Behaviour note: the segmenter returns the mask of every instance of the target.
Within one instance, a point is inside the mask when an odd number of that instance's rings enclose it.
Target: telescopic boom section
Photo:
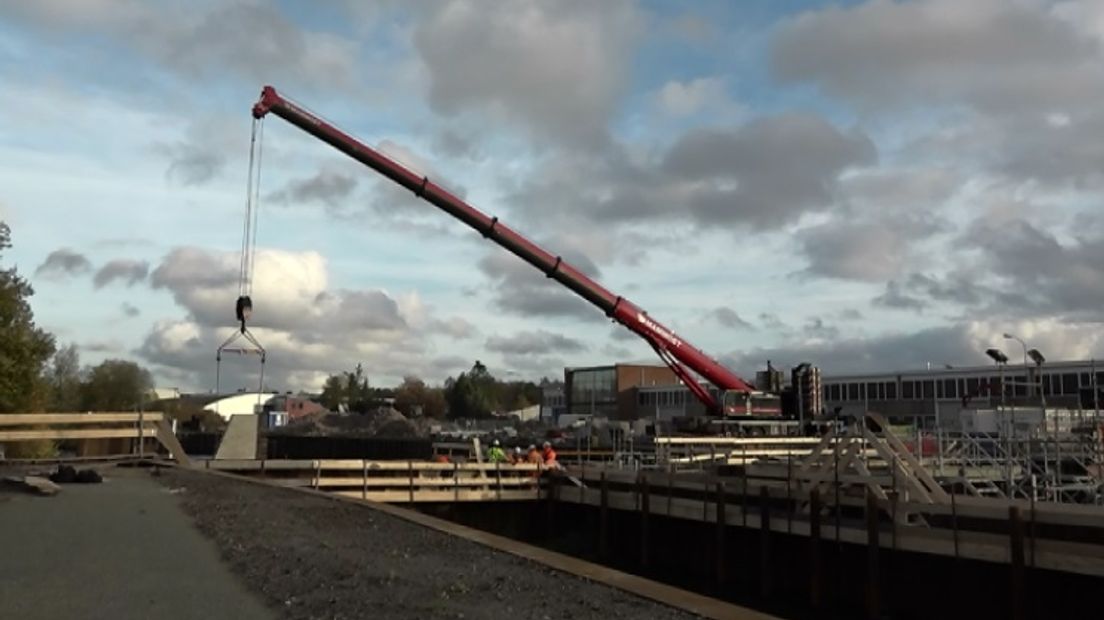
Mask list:
[[[333,126],[309,111],[283,97],[272,86],[266,86],[252,111],[253,116],[259,119],[271,112],[413,192],[417,196],[438,207],[524,260],[599,308],[609,316],[646,340],[698,398],[714,413],[722,413],[722,404],[707,390],[703,389],[686,369],[688,367],[722,390],[753,391],[749,384],[665,327],[652,319],[638,306],[606,289],[560,257],[546,251],[499,221],[497,217],[490,217],[423,176],[417,174]]]

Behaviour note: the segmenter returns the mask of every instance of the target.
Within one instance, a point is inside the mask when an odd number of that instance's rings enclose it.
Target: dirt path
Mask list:
[[[177,494],[201,531],[213,539],[234,571],[271,603],[282,609],[285,618],[340,619],[377,618],[413,619],[438,618],[536,619],[587,618],[680,619],[694,616],[503,553],[362,507],[187,471],[171,471],[161,479],[168,485],[184,490]]]

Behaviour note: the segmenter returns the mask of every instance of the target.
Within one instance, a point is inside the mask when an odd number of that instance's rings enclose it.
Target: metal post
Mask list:
[[[609,491],[608,482],[605,471],[602,471],[600,479],[600,515],[599,538],[599,551],[600,557],[604,560],[608,559],[608,532],[609,510]]]
[[[879,569],[878,564],[880,547],[878,527],[879,523],[879,512],[876,498],[868,486],[866,490],[866,510],[867,542],[868,554],[866,600],[868,617],[874,620],[880,617],[879,582]]]
[[[641,471],[638,480],[641,502],[640,518],[641,530],[641,565],[645,568],[649,566],[649,530],[648,526],[649,508],[649,493],[647,475]]]
[[[726,568],[725,564],[726,560],[726,542],[725,537],[727,526],[725,506],[726,497],[725,492],[725,484],[719,481],[716,486],[717,495],[716,502],[716,549],[715,553],[716,561],[716,577],[718,585],[724,585],[726,576]]]
[[[1026,617],[1024,602],[1025,573],[1024,564],[1023,526],[1018,507],[1012,505],[1009,510],[1011,583],[1011,603],[1012,607],[1010,616],[1015,620],[1022,620]]]
[[[769,492],[767,486],[760,486],[760,504],[761,538],[760,542],[761,558],[761,595],[765,598],[769,598],[772,587],[770,555],[770,538],[771,532],[770,517]]]
[[[815,610],[820,608],[822,604],[821,540],[820,516],[821,508],[819,490],[814,487],[810,493],[810,537],[809,541],[810,559],[809,563],[810,569],[810,606]]]

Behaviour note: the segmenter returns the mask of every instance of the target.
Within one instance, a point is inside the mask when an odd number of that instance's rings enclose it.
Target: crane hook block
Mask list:
[[[236,306],[236,319],[244,324],[251,316],[252,312],[252,304],[250,296],[241,296],[237,299]]]

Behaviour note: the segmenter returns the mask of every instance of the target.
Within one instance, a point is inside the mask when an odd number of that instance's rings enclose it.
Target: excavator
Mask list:
[[[704,406],[710,415],[730,419],[781,415],[781,409],[762,406],[763,400],[750,384],[650,316],[641,308],[627,299],[608,290],[557,255],[552,254],[512,229],[498,219],[487,215],[424,176],[418,174],[358,140],[281,94],[273,86],[265,86],[251,111],[255,124],[272,113],[379,173],[469,226],[484,237],[517,256],[603,311],[607,316],[645,340],[661,359]],[[702,385],[695,373],[712,385]]]

